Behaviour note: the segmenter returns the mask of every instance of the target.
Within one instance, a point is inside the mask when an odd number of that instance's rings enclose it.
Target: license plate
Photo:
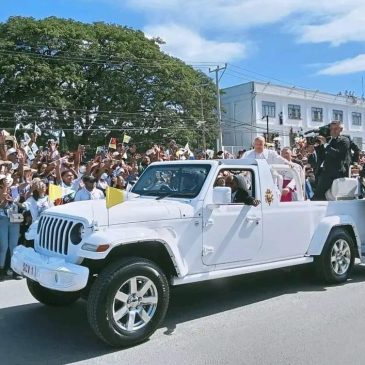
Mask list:
[[[23,275],[24,275],[32,279],[36,279],[36,276],[37,270],[35,265],[32,265],[27,263],[23,263],[23,269],[22,271]]]

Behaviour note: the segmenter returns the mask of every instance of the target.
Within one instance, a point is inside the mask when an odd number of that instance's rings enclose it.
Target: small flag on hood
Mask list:
[[[124,191],[122,190],[110,187],[109,186],[106,190],[106,206],[108,210],[110,208],[125,201]]]

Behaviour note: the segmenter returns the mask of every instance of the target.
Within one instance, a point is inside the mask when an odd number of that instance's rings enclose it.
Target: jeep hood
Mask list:
[[[157,200],[149,198],[141,198],[143,197],[125,201],[109,209],[109,224],[112,225],[128,223],[146,222],[194,217],[194,210],[192,206],[183,201],[171,200]],[[47,210],[44,214],[51,214],[70,219],[81,220],[86,220],[89,227],[96,221],[99,227],[108,225],[108,212],[106,208],[105,200],[88,201],[75,202],[64,205],[54,207]]]

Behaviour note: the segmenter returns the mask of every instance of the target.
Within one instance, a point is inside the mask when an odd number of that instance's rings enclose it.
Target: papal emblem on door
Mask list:
[[[268,189],[267,189],[265,193],[265,202],[270,205],[273,201],[274,200],[274,196],[272,190]]]

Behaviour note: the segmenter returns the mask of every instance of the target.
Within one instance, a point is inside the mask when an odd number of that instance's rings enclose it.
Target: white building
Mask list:
[[[267,115],[269,123],[269,133],[279,133],[281,147],[290,145],[290,132],[299,133],[314,129],[327,124],[334,120],[342,120],[344,128],[343,134],[350,135],[354,141],[361,149],[365,149],[365,127],[365,99],[344,95],[336,95],[315,91],[275,85],[270,83],[250,82],[224,89],[221,96],[223,113],[222,120],[223,144],[227,150],[234,152],[240,149],[250,147],[254,138],[259,135],[265,135],[267,128]]]

